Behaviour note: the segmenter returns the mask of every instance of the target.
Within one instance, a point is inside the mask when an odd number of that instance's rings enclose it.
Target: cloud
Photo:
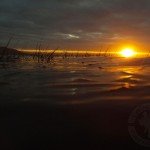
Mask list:
[[[0,25],[1,39],[7,39],[8,34],[13,34],[20,38],[21,36],[24,41],[24,45],[28,40],[38,41],[42,39],[48,41],[53,48],[59,43],[62,48],[82,48],[83,46],[87,48],[97,47],[104,43],[109,44],[116,43],[122,41],[132,41],[141,42],[148,45],[147,39],[149,39],[150,31],[149,29],[150,23],[149,15],[150,11],[150,0],[91,0],[38,0],[0,0]]]

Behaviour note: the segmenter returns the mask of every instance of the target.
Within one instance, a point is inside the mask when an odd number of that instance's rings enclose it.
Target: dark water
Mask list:
[[[150,74],[150,62],[148,59],[144,59],[108,58],[91,57],[89,58],[70,58],[66,60],[62,60],[61,58],[58,58],[51,64],[38,63],[34,61],[27,61],[23,60],[14,64],[8,65],[8,68],[0,70],[0,86],[1,96],[6,102],[8,101],[12,102],[14,97],[18,101],[45,101],[51,104],[54,103],[62,104],[77,103],[87,103],[91,102],[100,98],[111,99],[126,99],[139,98],[140,95],[144,99],[149,99]],[[53,100],[48,98],[53,97]]]
[[[1,149],[39,149],[43,150],[64,148],[69,149],[87,149],[114,148],[118,149],[129,148],[144,148],[135,143],[130,136],[128,130],[128,119],[131,113],[136,107],[149,102],[150,100],[149,88],[150,90],[150,60],[147,58],[136,58],[132,59],[122,58],[110,58],[90,57],[88,58],[68,58],[64,60],[61,58],[57,58],[50,64],[41,63],[31,60],[23,60],[13,63],[9,63],[4,66],[1,64],[0,73],[0,92],[1,124],[0,133]]]

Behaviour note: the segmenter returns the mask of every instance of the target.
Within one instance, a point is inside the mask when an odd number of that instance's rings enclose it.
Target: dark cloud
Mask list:
[[[42,40],[47,42],[53,47],[58,45],[64,48],[93,48],[98,47],[103,44],[111,44],[125,41],[126,42],[140,42],[148,46],[148,42],[150,31],[149,29],[150,23],[149,15],[150,11],[150,0],[84,0],[0,0],[0,31],[1,43],[4,43],[10,34],[14,34],[14,35],[22,40],[22,45],[26,45],[23,43]]]

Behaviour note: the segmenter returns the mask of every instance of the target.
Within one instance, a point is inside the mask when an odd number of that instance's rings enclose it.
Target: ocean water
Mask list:
[[[38,62],[34,60],[28,58],[27,60],[23,59],[12,63],[5,64],[0,66],[0,91],[1,99],[0,103],[26,102],[34,101],[39,102],[45,102],[51,105],[55,104],[59,105],[74,104],[79,104],[92,103],[96,101],[107,100],[135,100],[142,99],[146,100],[150,99],[149,88],[150,90],[150,62],[149,58],[120,58],[100,57],[74,58],[72,57],[64,59],[60,57],[56,57],[51,63]]]

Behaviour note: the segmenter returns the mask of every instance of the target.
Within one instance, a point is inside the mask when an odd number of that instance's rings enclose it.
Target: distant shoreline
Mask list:
[[[42,55],[54,53],[56,57],[57,56],[67,55],[67,57],[72,56],[87,56],[85,57],[92,56],[110,56],[121,57],[118,51],[108,51],[110,50],[102,51],[98,51],[86,50],[88,51],[82,50],[63,50],[59,49],[53,50],[21,50],[12,48],[4,47],[0,47],[0,55],[4,55],[19,54],[31,55],[42,54]],[[149,57],[149,53],[147,52],[138,52],[136,56],[134,57]]]

